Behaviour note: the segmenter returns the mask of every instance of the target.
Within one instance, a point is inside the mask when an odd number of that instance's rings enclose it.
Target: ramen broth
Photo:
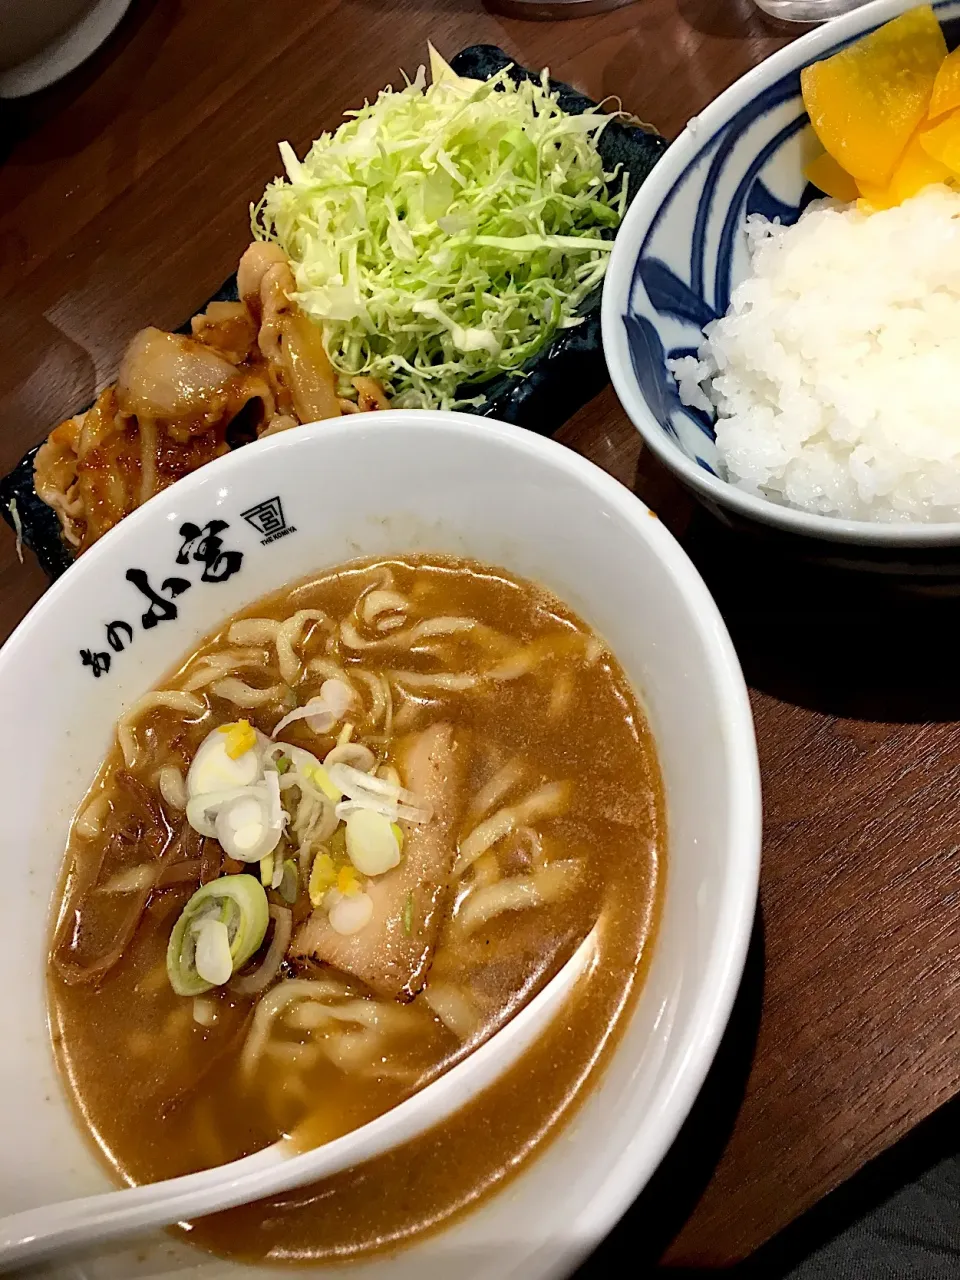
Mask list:
[[[597,963],[557,1027],[481,1099],[414,1144],[312,1188],[195,1223],[191,1238],[224,1254],[295,1259],[360,1255],[441,1223],[509,1176],[553,1134],[587,1090],[649,953],[663,873],[663,805],[652,737],[615,657],[565,605],[539,588],[474,561],[414,556],[349,565],[277,594],[237,616],[119,721],[118,737],[73,825],[49,967],[51,1021],[57,1058],[82,1122],[117,1173],[135,1184],[190,1172],[250,1154],[286,1134],[305,1147],[342,1135],[410,1096],[496,1029],[552,976],[599,920]]]

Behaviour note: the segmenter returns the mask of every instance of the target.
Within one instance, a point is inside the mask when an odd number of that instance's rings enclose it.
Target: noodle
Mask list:
[[[474,877],[473,886],[467,886],[466,892],[467,896],[474,885],[480,887],[495,884],[502,878],[498,858],[492,851],[488,851],[476,860],[473,864],[473,871]]]
[[[321,611],[314,609],[305,609],[297,612],[278,627],[275,642],[281,678],[287,686],[296,683],[300,673],[300,661],[294,650],[294,646],[300,642],[302,629],[307,621],[326,622],[326,615]]]
[[[578,632],[574,632],[560,636],[553,635],[544,637],[521,648],[517,652],[486,672],[486,678],[499,682],[512,681],[530,673],[534,668],[548,658],[556,658],[569,653],[586,644],[589,638]]]
[[[352,677],[365,685],[369,689],[372,703],[370,714],[372,728],[376,727],[385,716],[387,707],[387,701],[384,691],[384,685],[379,675],[374,673],[354,668],[351,672]]]
[[[140,891],[153,886],[156,879],[156,868],[146,864],[141,865],[120,871],[104,884],[96,888],[95,892],[105,894],[122,894]]]
[[[318,1046],[295,1043],[280,1042],[268,1044],[264,1049],[263,1056],[278,1062],[289,1068],[297,1068],[315,1062],[321,1054]]]
[[[555,781],[545,784],[517,805],[514,812],[518,823],[527,823],[539,818],[560,816],[568,806],[571,789],[569,782]]]
[[[205,655],[196,665],[182,687],[187,691],[195,691],[205,687],[232,672],[250,668],[262,668],[267,662],[265,649],[249,648],[225,650],[216,654]]]
[[[380,680],[384,693],[386,705],[384,724],[384,733],[389,738],[393,731],[394,717],[393,696],[389,680],[380,672]]]
[[[479,677],[467,674],[443,673],[430,674],[404,670],[390,671],[388,676],[395,681],[405,683],[415,687],[438,689],[451,692],[468,690],[476,687],[479,682]]]
[[[464,992],[452,984],[439,982],[430,984],[422,993],[423,999],[445,1026],[462,1041],[466,1041],[478,1031],[481,1021],[479,1012]]]
[[[346,619],[341,623],[340,632],[343,642],[351,648],[361,650],[379,647],[400,647],[413,645],[420,639],[434,636],[455,634],[473,631],[479,625],[477,620],[473,618],[450,616],[437,616],[419,622],[407,630],[394,632],[372,640],[363,639],[352,622]]]
[[[292,914],[290,910],[272,904],[269,908],[270,916],[274,923],[273,935],[266,955],[261,963],[250,973],[234,977],[230,983],[230,990],[239,995],[250,995],[260,993],[279,975],[282,962],[286,954],[292,934]]]
[[[518,827],[539,818],[559,816],[565,807],[569,798],[569,784],[553,782],[546,784],[514,807],[499,810],[489,818],[479,824],[460,844],[459,853],[452,872],[452,878],[457,879],[486,851]]]
[[[233,676],[217,681],[210,690],[214,695],[244,709],[250,709],[278,702],[284,702],[290,697],[290,688],[284,684],[273,685],[263,689],[256,689]]]
[[[157,784],[161,795],[169,807],[181,812],[186,809],[187,801],[186,785],[182,773],[177,766],[170,764],[162,767],[157,776]]]
[[[146,694],[135,702],[118,720],[117,735],[127,769],[135,769],[139,761],[139,749],[134,732],[134,727],[143,716],[156,709],[165,708],[199,719],[208,711],[207,704],[201,699],[186,691],[165,690]]]
[[[268,644],[274,644],[281,624],[278,620],[265,618],[247,618],[234,621],[229,628],[227,637],[230,643],[245,645]]]
[[[410,1018],[409,1012],[401,1007],[367,999],[356,999],[342,1005],[314,1004],[307,1007],[297,1007],[289,1011],[284,1019],[285,1023],[299,1030],[317,1030],[330,1020],[354,1023],[373,1030],[402,1029],[408,1025]]]
[[[349,685],[350,679],[344,669],[336,662],[329,658],[313,658],[307,664],[307,672],[319,675],[326,679],[338,679]],[[361,674],[358,672],[350,674]]]
[[[517,825],[515,811],[508,809],[501,809],[489,818],[479,824],[460,845],[460,851],[452,873],[454,880],[460,876],[482,855],[495,844],[513,831]]]
[[[466,898],[454,919],[456,927],[467,934],[503,912],[544,905],[557,900],[573,890],[581,873],[582,868],[580,860],[570,859],[552,863],[532,876],[510,878],[493,885],[478,888]]]
[[[573,692],[573,681],[572,674],[567,670],[563,670],[557,677],[552,688],[547,713],[549,719],[556,720],[564,713],[569,705]]]
[[[323,761],[324,767],[328,769],[335,764],[344,764],[365,773],[370,773],[376,768],[377,759],[372,750],[362,744],[345,742],[336,746],[325,756]]]
[[[387,613],[405,613],[409,608],[409,601],[398,592],[381,588],[372,590],[364,596],[361,610],[364,621],[369,624],[379,624],[380,615]]]
[[[377,1056],[382,1058],[382,1036],[377,1032],[368,1030],[342,1031],[335,1036],[327,1037],[322,1046],[322,1050],[335,1067],[347,1074],[359,1074],[365,1069],[371,1069]]]
[[[110,809],[109,798],[105,792],[100,792],[81,812],[76,819],[73,831],[83,839],[94,839],[102,833],[103,821]]]
[[[523,764],[518,757],[514,757],[499,769],[477,793],[469,805],[465,819],[465,825],[469,827],[478,821],[505,796],[520,780],[524,772]]]
[[[321,1000],[344,995],[344,988],[338,983],[316,979],[288,979],[262,997],[255,1009],[251,1025],[241,1055],[241,1068],[247,1075],[251,1075],[261,1059],[275,1020],[292,1002],[300,1000]]]

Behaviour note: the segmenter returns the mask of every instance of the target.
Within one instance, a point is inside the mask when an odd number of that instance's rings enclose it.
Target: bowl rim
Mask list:
[[[493,448],[526,455],[587,488],[604,508],[615,510],[666,569],[701,634],[708,679],[716,694],[721,749],[727,758],[731,782],[724,842],[728,865],[717,911],[718,927],[712,953],[703,961],[706,975],[691,1004],[688,1027],[677,1044],[677,1066],[655,1109],[612,1159],[603,1181],[588,1190],[558,1256],[528,1257],[529,1274],[543,1277],[564,1275],[610,1231],[650,1179],[683,1125],[703,1084],[727,1025],[740,982],[753,927],[758,892],[762,829],[760,770],[750,701],[740,664],[719,609],[695,566],[665,525],[625,486],[593,462],[556,441],[503,422],[462,413],[431,410],[388,410],[350,416],[340,422],[318,422],[263,439],[205,465],[155,496],[108,532],[44,593],[0,649],[0,685],[9,659],[24,647],[63,598],[94,583],[101,564],[120,540],[142,537],[201,486],[255,465],[265,452],[290,453],[290,466],[297,451],[336,446],[339,435],[363,430],[374,452],[379,431],[415,426],[417,430],[484,440]],[[593,1088],[603,1088],[603,1076]]]
[[[654,167],[624,217],[615,242],[605,279],[601,312],[602,341],[613,386],[623,406],[646,446],[704,500],[727,508],[748,519],[813,539],[886,548],[953,546],[960,544],[960,519],[955,522],[871,522],[805,512],[747,492],[695,464],[666,433],[651,413],[633,371],[623,318],[633,286],[637,262],[648,231],[661,214],[665,200],[706,143],[751,99],[782,77],[814,61],[825,52],[916,6],[916,0],[871,0],[867,4],[802,35],[742,75],[692,118]],[[934,12],[956,7],[956,0],[933,0]]]

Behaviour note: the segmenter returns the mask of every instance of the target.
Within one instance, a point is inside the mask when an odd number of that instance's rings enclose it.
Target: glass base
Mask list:
[[[805,23],[819,23],[861,7],[868,0],[754,0],[758,7],[769,15],[782,21]]]

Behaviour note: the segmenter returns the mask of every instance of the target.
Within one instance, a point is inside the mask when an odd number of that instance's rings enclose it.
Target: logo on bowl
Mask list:
[[[261,545],[267,545],[289,534],[296,532],[296,527],[286,523],[280,496],[276,496],[262,502],[242,513],[242,517],[261,535]]]
[[[226,548],[221,535],[230,527],[224,520],[211,520],[202,527],[187,521],[179,528],[179,536],[183,540],[175,558],[177,565],[203,565],[200,583],[225,582],[241,569],[243,552]],[[173,601],[194,585],[190,579],[174,576],[164,578],[158,589],[151,584],[147,572],[140,568],[129,568],[124,576],[150,605],[139,617],[141,630],[151,630],[161,622],[176,620],[179,608]],[[93,647],[79,650],[82,664],[97,678],[111,670],[112,653],[120,653],[132,643],[136,628],[124,619],[116,619],[105,625],[105,638],[109,649],[97,650]]]

